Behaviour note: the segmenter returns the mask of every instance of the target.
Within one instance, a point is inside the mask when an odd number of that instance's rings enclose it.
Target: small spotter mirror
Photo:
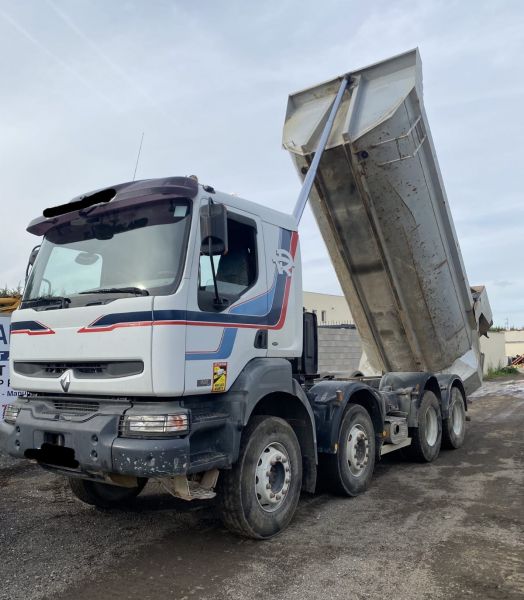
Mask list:
[[[31,272],[33,266],[35,262],[40,249],[40,245],[36,245],[32,250],[29,257],[28,262],[26,269],[26,282]]]
[[[227,208],[222,204],[214,203],[210,198],[208,204],[202,207],[200,211],[201,247],[201,253],[204,255],[223,255],[227,253],[228,249],[227,220]]]

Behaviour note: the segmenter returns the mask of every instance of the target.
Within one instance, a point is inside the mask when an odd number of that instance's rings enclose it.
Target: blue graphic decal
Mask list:
[[[199,351],[197,352],[186,352],[186,360],[209,360],[226,359],[231,355],[238,330],[235,328],[225,328],[222,337],[219,347],[216,351],[206,352]]]

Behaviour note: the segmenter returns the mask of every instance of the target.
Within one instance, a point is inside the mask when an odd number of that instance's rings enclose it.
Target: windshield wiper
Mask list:
[[[149,294],[148,290],[137,287],[124,287],[118,288],[102,288],[83,291],[78,294],[101,294],[120,293],[124,293],[128,294],[148,296]]]
[[[62,296],[42,296],[30,299],[23,300],[24,307],[28,307],[43,306],[54,304],[59,304],[61,308],[67,308],[71,302],[70,298]]]

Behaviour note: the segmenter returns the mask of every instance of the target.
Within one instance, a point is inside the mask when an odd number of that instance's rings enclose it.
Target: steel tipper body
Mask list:
[[[311,205],[361,337],[367,362],[362,365],[364,372],[377,374],[389,371],[425,371],[459,373],[470,392],[482,382],[482,361],[479,346],[479,332],[485,334],[491,323],[491,313],[485,290],[469,286],[422,99],[422,72],[418,51],[414,50],[292,95],[289,99],[283,135],[284,146],[289,151],[300,174],[304,177],[317,156],[317,147],[337,94],[344,87],[343,95],[320,162],[310,197]]]
[[[292,518],[302,490],[314,492],[318,474],[333,491],[351,496],[364,492],[370,484],[375,463],[385,453],[404,448],[415,460],[432,461],[438,456],[442,443],[457,449],[464,440],[466,397],[462,380],[438,367],[463,351],[474,330],[464,306],[471,298],[456,280],[461,273],[456,265],[446,273],[451,278],[449,320],[442,317],[446,305],[439,305],[438,324],[447,326],[435,342],[435,357],[431,356],[427,336],[422,339],[416,313],[403,314],[413,304],[400,302],[412,294],[419,302],[430,287],[426,277],[436,251],[435,212],[429,200],[409,209],[416,225],[429,235],[427,253],[422,244],[399,246],[400,271],[385,241],[395,232],[377,228],[377,207],[363,201],[362,188],[380,178],[353,175],[349,146],[339,147],[338,138],[356,84],[352,75],[305,96],[310,108],[288,112],[287,128],[318,142],[297,154],[297,163],[306,165],[315,152],[293,215],[287,215],[199,184],[195,178],[176,177],[127,183],[80,196],[69,203],[47,209],[27,229],[44,240],[31,254],[24,297],[12,319],[10,364],[12,386],[28,392],[7,409],[2,428],[10,455],[35,460],[45,468],[69,477],[71,489],[83,502],[104,507],[122,506],[140,493],[148,479],[156,479],[175,496],[187,499],[218,497],[221,515],[228,528],[252,538],[269,538],[285,528]],[[346,291],[359,295],[355,313],[373,360],[382,357],[391,371],[383,376],[342,381],[318,379],[316,316],[302,311],[302,286],[298,222],[314,184],[315,211]],[[394,69],[390,84],[373,87],[364,107],[402,96]],[[455,326],[458,338],[447,353],[442,340]],[[419,307],[421,324],[430,327],[430,305]],[[481,321],[482,289],[478,293],[473,320]],[[397,208],[386,204],[380,209],[403,223]],[[442,264],[434,269],[438,281],[446,277]],[[458,247],[445,258],[459,262]],[[413,250],[411,264],[405,255],[408,246]],[[446,232],[452,222],[440,216]],[[476,345],[471,341],[473,372]],[[446,252],[452,238],[442,237]]]

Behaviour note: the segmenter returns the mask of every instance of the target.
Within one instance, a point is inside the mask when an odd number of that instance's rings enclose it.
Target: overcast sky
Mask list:
[[[27,223],[49,205],[62,203],[83,192],[131,179],[142,132],[146,133],[136,178],[197,174],[200,181],[290,213],[299,190],[299,181],[288,155],[281,148],[281,134],[288,93],[418,46],[423,60],[425,104],[461,246],[470,283],[487,285],[496,324],[524,326],[524,207],[522,185],[524,170],[524,1],[358,1],[142,0],[0,0],[0,252],[1,258],[0,285],[22,282],[28,253],[38,240],[24,231]],[[308,210],[301,224],[304,288],[311,291],[341,293],[315,222]]]

